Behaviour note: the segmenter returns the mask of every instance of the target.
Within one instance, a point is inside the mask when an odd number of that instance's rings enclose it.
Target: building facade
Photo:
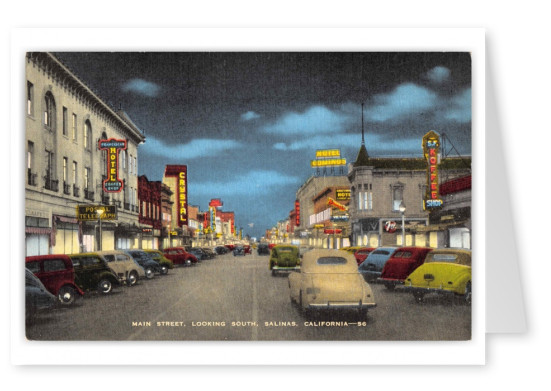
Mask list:
[[[44,52],[26,54],[26,136],[25,227],[26,256],[51,253],[73,253],[98,249],[120,249],[137,247],[139,235],[138,220],[138,146],[145,141],[145,136],[123,111],[116,111],[108,105],[53,54]],[[100,148],[100,140],[123,140],[126,148],[117,150],[112,164],[108,160],[108,150]],[[85,219],[77,213],[79,206],[102,210],[101,205],[116,207],[116,214],[98,214],[98,220],[91,214]],[[112,174],[123,183],[117,192],[106,190],[104,183]]]

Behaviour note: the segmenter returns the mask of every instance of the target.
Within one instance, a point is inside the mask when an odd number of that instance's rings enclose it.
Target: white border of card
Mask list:
[[[486,287],[493,290],[487,297],[496,300],[497,284],[486,284],[486,268],[496,269],[495,260],[486,259],[487,250],[485,201],[486,181],[485,151],[487,153],[485,126],[485,33],[483,29],[352,29],[240,29],[17,29],[12,31],[11,62],[11,136],[11,151],[23,151],[23,137],[17,137],[25,129],[18,102],[23,102],[22,80],[24,80],[24,53],[29,50],[80,50],[139,51],[156,50],[185,51],[223,50],[366,51],[466,51],[472,53],[472,125],[473,201],[472,205],[473,237],[473,270],[474,278],[472,312],[472,340],[457,342],[372,342],[368,341],[348,342],[90,342],[30,342],[25,339],[22,294],[23,271],[14,260],[23,258],[22,220],[24,201],[20,156],[15,152],[12,159],[10,223],[12,235],[10,264],[11,294],[11,359],[13,364],[26,365],[44,364],[53,365],[90,364],[117,365],[167,364],[172,365],[277,365],[284,361],[288,365],[404,365],[445,364],[480,365],[485,363],[485,339],[486,325],[491,325],[490,331],[521,331],[523,326],[502,320],[505,315],[523,314],[522,295],[516,294],[516,302],[512,297],[503,313],[494,319],[489,313],[487,324],[486,307],[496,310],[495,301],[486,302]],[[495,206],[487,212],[508,210],[507,205]],[[511,308],[511,303],[520,305],[519,312]],[[499,329],[502,324],[514,325],[509,329]],[[515,254],[514,249],[506,255],[511,259]],[[490,161],[489,167],[495,167],[496,161]],[[503,278],[514,278],[514,271],[510,275]],[[520,290],[520,284],[511,283]]]

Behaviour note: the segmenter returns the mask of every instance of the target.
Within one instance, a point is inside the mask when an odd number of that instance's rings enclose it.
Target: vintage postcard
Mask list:
[[[470,345],[475,340],[477,279],[476,215],[476,170],[473,165],[477,129],[473,125],[473,52],[451,46],[449,50],[248,50],[24,50],[24,70],[24,200],[25,314],[24,335],[27,343],[125,341],[278,342],[451,342]]]

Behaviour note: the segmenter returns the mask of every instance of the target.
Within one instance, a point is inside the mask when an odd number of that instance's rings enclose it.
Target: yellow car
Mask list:
[[[422,302],[425,295],[430,293],[453,294],[462,296],[466,303],[470,305],[472,296],[471,285],[471,251],[462,249],[436,249],[426,255],[424,264],[420,266],[407,277],[404,283],[404,288],[412,293],[417,302]]]
[[[298,304],[301,310],[321,310],[344,309],[357,310],[361,316],[367,315],[368,309],[376,306],[373,293],[371,288],[358,271],[357,262],[353,255],[344,251],[327,249],[315,249],[304,253],[299,272],[292,272],[288,277],[291,301]]]

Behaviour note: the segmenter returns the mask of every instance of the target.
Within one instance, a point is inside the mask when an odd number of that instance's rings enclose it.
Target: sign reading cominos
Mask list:
[[[346,165],[346,159],[341,157],[339,149],[329,149],[325,150],[316,150],[316,159],[311,161],[311,167],[323,167],[338,166],[342,166]]]

